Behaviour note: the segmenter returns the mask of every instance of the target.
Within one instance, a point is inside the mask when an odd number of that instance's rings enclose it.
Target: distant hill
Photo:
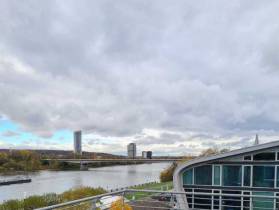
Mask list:
[[[73,151],[65,150],[36,150],[26,149],[27,151],[31,151],[37,153],[43,158],[59,158],[63,159],[64,158],[66,159],[71,158],[75,158]],[[125,158],[125,156],[109,154],[109,153],[88,152],[83,152],[82,157],[82,158],[89,159],[114,159]],[[0,152],[4,152],[7,153],[11,151],[8,149],[0,149]],[[12,151],[14,151],[13,149]]]

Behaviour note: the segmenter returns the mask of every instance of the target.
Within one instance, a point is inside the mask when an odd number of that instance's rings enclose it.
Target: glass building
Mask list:
[[[178,200],[182,209],[207,209],[236,210],[251,209],[255,210],[274,209],[279,209],[278,203],[278,199],[267,199],[259,198],[253,195],[264,196],[279,196],[279,142],[272,142],[270,143],[258,145],[213,156],[198,158],[180,165],[176,170],[174,174],[174,181],[175,191],[182,191],[189,192],[184,200],[182,205],[183,199]],[[197,193],[206,194],[196,196]],[[207,195],[214,192],[214,195]],[[246,197],[240,195],[248,195]]]

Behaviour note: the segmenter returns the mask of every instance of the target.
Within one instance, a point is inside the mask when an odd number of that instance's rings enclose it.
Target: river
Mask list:
[[[11,199],[21,199],[33,195],[41,195],[47,193],[61,193],[72,188],[81,186],[102,187],[106,189],[114,189],[133,185],[147,183],[145,182],[159,181],[159,175],[162,170],[167,167],[170,163],[152,163],[148,164],[115,166],[96,168],[91,168],[87,171],[44,171],[28,174],[32,181],[31,183],[20,184],[5,186],[0,186],[0,202]],[[12,178],[11,176],[7,177],[0,175],[0,179]]]

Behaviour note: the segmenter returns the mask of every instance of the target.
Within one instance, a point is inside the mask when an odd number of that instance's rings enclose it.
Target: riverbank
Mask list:
[[[80,187],[81,188],[71,189],[60,194],[52,193],[41,195],[36,195],[30,196],[24,199],[15,199],[6,201],[0,205],[0,210],[20,210],[25,209],[25,210],[43,207],[46,206],[53,205],[61,203],[79,199],[96,195],[103,194],[107,192],[106,190],[102,188]],[[164,183],[153,182],[149,183],[131,186],[126,188],[137,189],[142,190],[140,189],[151,190],[172,190],[173,186],[172,182]],[[132,195],[126,195],[125,197],[130,200],[138,200],[150,196],[150,193],[135,193]],[[79,210],[88,209],[88,204],[85,204],[78,207]],[[76,210],[77,210],[77,207],[72,207]],[[115,189],[116,191],[121,189]]]

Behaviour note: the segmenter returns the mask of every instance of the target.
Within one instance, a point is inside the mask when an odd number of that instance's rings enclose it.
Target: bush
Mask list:
[[[46,200],[45,201],[44,196],[31,196],[29,197],[25,199],[24,198],[23,204],[24,202],[24,210],[32,210],[36,208],[47,206],[48,206],[48,204]]]
[[[21,201],[17,200],[10,200],[5,202],[1,205],[0,206],[0,210],[23,210],[23,203]]]
[[[60,203],[78,199],[91,196],[102,194],[107,192],[105,190],[101,188],[81,187],[79,188],[70,190],[58,195],[54,193],[47,194],[40,196],[31,196],[23,200],[11,200],[7,201],[2,204],[0,204],[0,210],[31,210],[37,208],[53,205]],[[91,202],[85,202],[81,204],[68,209],[69,210],[86,210],[90,209],[91,205]]]
[[[102,188],[98,188],[84,187],[79,187],[81,188],[77,188],[69,190],[61,194],[61,198],[64,202],[78,199],[86,197],[93,196],[105,193],[107,192]]]

